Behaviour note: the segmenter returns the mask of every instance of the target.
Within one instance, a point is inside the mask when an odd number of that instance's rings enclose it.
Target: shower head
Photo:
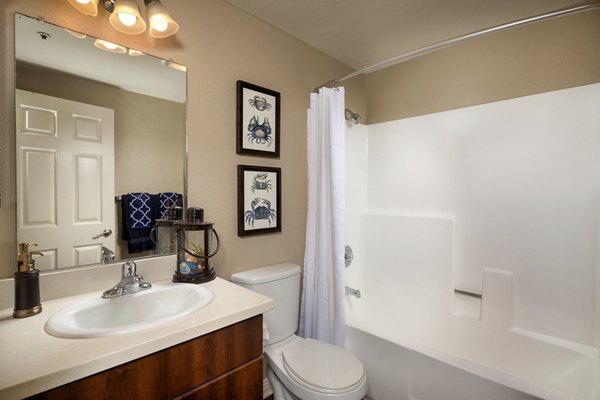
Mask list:
[[[350,109],[346,108],[345,111],[345,118],[350,121],[354,124],[358,124],[360,122],[361,118],[362,117],[358,114],[351,111]]]

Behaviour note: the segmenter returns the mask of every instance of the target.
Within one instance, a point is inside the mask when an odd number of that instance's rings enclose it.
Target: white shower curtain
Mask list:
[[[340,346],[344,346],[345,334],[344,282],[345,213],[345,149],[344,88],[321,88],[318,94],[312,93],[309,114],[308,206],[304,268],[304,279],[300,325],[300,336],[313,338]]]

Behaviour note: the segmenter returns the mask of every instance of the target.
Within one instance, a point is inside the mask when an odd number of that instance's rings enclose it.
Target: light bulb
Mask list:
[[[154,29],[160,32],[163,32],[167,30],[168,26],[168,22],[166,21],[161,21],[163,22],[159,22],[154,25]]]
[[[82,4],[89,4],[90,2],[90,0],[75,0],[79,3]]]
[[[133,26],[136,22],[137,18],[135,15],[127,13],[118,13],[118,17],[121,23],[122,23],[127,26]]]
[[[117,48],[117,45],[114,44],[110,42],[104,41],[104,46],[108,48],[109,49],[113,50]]]

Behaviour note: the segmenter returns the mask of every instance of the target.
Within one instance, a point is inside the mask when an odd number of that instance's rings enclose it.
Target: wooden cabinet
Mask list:
[[[262,399],[263,384],[262,379],[262,314],[230,326],[130,362],[31,397],[31,399],[75,399],[79,400],[114,399],[184,399],[189,400],[212,399],[223,399],[256,400]]]

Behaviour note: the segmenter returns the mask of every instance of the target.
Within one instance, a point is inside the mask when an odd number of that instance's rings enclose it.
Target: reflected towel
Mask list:
[[[149,193],[129,193],[122,196],[121,208],[122,210],[122,238],[128,242],[128,249],[129,253],[136,253],[154,249],[155,245],[150,238],[150,233],[154,222],[152,202]]]
[[[176,206],[183,207],[183,197],[181,194],[174,192],[162,192],[157,195],[158,206],[157,206],[156,210],[158,213],[156,219],[167,219],[167,208],[172,206]]]
[[[147,229],[152,227],[153,223],[152,202],[151,197],[148,193],[141,192],[137,193],[127,193],[128,201],[126,213],[129,215],[131,229]]]

